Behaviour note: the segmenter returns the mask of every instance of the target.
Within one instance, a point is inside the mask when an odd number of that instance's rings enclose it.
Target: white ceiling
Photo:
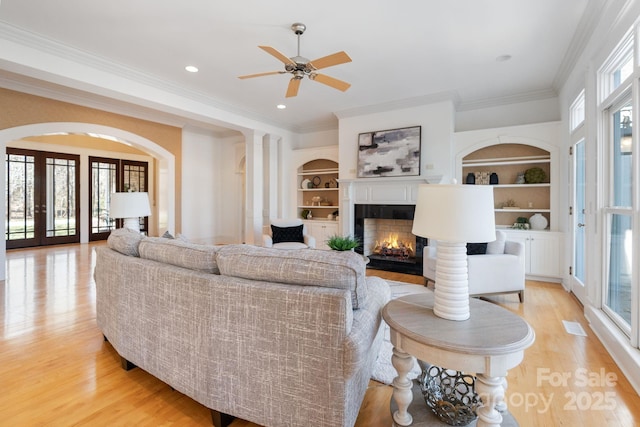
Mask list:
[[[404,0],[325,0],[320,2],[271,0],[216,1],[212,0],[116,0],[102,1],[0,0],[0,19],[11,28],[22,29],[82,52],[74,58],[81,61],[85,52],[117,64],[111,71],[131,75],[131,70],[153,77],[147,81],[165,81],[172,90],[205,98],[249,117],[297,131],[336,127],[336,115],[376,105],[426,97],[451,96],[462,109],[488,102],[501,103],[509,99],[553,94],[560,86],[590,19],[583,19],[599,0]],[[312,60],[344,49],[354,61],[325,69],[323,73],[351,83],[352,87],[344,93],[308,79],[303,80],[297,97],[286,99],[285,94],[290,74],[240,80],[236,76],[283,69],[283,64],[257,47],[263,45],[272,46],[288,56],[296,56],[296,37],[289,27],[295,22],[303,22],[308,29],[301,39],[301,55]],[[200,71],[196,75],[184,71],[185,65],[196,65]],[[509,61],[496,61],[501,55],[512,55]],[[283,102],[289,108],[280,111],[274,107]]]

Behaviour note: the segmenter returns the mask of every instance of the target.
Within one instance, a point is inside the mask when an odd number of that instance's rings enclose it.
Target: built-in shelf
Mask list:
[[[504,212],[515,213],[519,212],[526,213],[549,213],[552,211],[549,209],[544,209],[526,208],[510,209],[504,208],[502,209],[495,209],[495,212]]]
[[[339,209],[339,190],[337,180],[339,173],[338,164],[333,161],[325,159],[317,159],[305,163],[298,171],[298,202],[297,206],[300,212],[305,209],[311,211],[312,215],[316,216],[316,211],[321,210],[320,216],[325,217]],[[315,186],[311,188],[302,188],[301,185],[305,179],[311,181],[315,181]],[[316,198],[321,203],[330,203],[327,205],[319,205],[311,199]]]
[[[310,170],[305,169],[297,174],[299,175],[297,176],[319,175],[334,174],[338,174],[339,171],[338,168],[329,168],[325,169],[308,169]]]
[[[537,147],[521,144],[500,144],[492,146],[485,147],[467,155],[462,162],[462,179],[465,183],[467,175],[474,174],[485,179],[494,172],[498,178],[498,184],[493,184],[496,219],[496,224],[512,225],[520,217],[528,217],[535,213],[542,213],[550,221],[551,211],[550,204],[551,182],[517,184],[518,174],[523,173],[529,168],[538,167],[545,171],[548,181],[550,177],[551,163],[550,153]],[[521,207],[517,209],[510,209],[503,206],[508,202]],[[479,182],[476,178],[476,185],[488,184],[488,182]]]

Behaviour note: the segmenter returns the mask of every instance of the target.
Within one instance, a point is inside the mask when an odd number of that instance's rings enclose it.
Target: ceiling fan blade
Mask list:
[[[300,85],[301,79],[295,77],[291,79],[287,89],[286,96],[287,98],[297,96],[298,90]]]
[[[309,75],[309,78],[316,81],[324,84],[344,92],[345,91],[350,88],[351,84],[341,80],[322,74],[313,73]]]
[[[290,64],[296,66],[295,62],[274,48],[269,46],[257,46],[262,49],[266,52],[270,54],[285,64]]]
[[[353,61],[346,52],[342,51],[311,61],[310,60],[310,65],[317,70],[349,62]]]
[[[286,72],[282,71],[274,71],[270,72],[266,72],[254,74],[247,75],[243,75],[238,77],[240,79],[244,79],[258,77],[270,75],[279,74],[283,74]]]

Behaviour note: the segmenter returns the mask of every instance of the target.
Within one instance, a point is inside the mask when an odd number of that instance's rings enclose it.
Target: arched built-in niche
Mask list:
[[[134,147],[148,154],[157,160],[157,173],[158,177],[157,184],[157,206],[155,212],[159,229],[175,229],[175,156],[151,140],[121,129],[89,123],[67,122],[51,122],[26,125],[0,130],[0,142],[3,152],[6,152],[7,143],[34,136],[65,133],[72,134],[86,134],[103,135]],[[5,267],[6,249],[4,243],[0,247],[0,279],[5,279]],[[0,162],[0,181],[4,190],[6,186],[6,180],[5,162]],[[5,197],[0,197],[0,209],[5,212]],[[0,228],[1,234],[5,234],[5,221],[1,221]]]
[[[456,159],[457,171],[456,175],[460,183],[465,183],[469,173],[485,173],[487,179],[492,172],[496,172],[498,183],[495,187],[494,194],[497,225],[509,226],[516,222],[518,217],[529,217],[535,213],[540,213],[547,218],[550,228],[558,229],[557,199],[559,178],[556,165],[558,152],[558,148],[550,143],[534,138],[510,136],[501,136],[496,138],[485,139],[469,146],[457,154]],[[543,183],[517,183],[517,174],[532,168],[540,168],[547,174]],[[512,202],[514,206],[506,206]]]

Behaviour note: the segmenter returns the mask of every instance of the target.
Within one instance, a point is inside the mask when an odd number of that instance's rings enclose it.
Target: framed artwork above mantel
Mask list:
[[[410,127],[361,133],[358,137],[358,178],[379,177],[420,176],[421,126]]]

